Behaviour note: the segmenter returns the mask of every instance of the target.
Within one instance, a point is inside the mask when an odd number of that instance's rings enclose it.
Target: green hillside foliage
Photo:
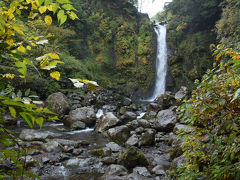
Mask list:
[[[69,39],[69,51],[75,58],[79,59],[80,63],[86,62],[87,66],[97,66],[96,70],[93,74],[85,70],[86,66],[81,70],[77,72],[88,79],[93,78],[93,80],[98,81],[101,86],[106,87],[115,87],[119,88],[123,91],[129,92],[134,88],[138,87],[144,91],[146,91],[152,83],[154,78],[154,72],[153,63],[155,59],[154,55],[155,40],[155,36],[152,30],[152,26],[147,16],[139,14],[134,6],[130,3],[126,1],[103,1],[105,0],[97,1],[81,1],[75,1],[74,5],[78,11],[78,16],[82,19],[71,24],[76,34],[72,39]]]
[[[237,0],[226,0],[224,4],[223,9],[222,18],[218,21],[217,25],[216,23],[218,37],[219,41],[229,47],[231,47],[235,49],[240,50],[240,11],[239,13],[240,6],[240,2]]]
[[[217,20],[219,20],[221,13],[221,8],[220,6],[221,0],[175,0],[166,7],[166,12],[159,14],[160,20],[165,20],[169,21],[167,28],[168,28],[167,39],[168,45],[172,52],[172,56],[169,60],[169,71],[175,82],[175,87],[171,88],[179,89],[181,85],[185,85],[191,89],[195,89],[194,80],[201,77],[206,71],[206,70],[212,66],[213,60],[210,53],[209,49],[209,45],[216,42],[216,34],[214,31],[215,24]]]

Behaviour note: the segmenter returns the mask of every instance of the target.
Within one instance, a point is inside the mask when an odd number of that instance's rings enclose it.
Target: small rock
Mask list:
[[[181,86],[180,90],[175,94],[175,99],[179,101],[183,100],[184,98],[184,96],[185,98],[188,92],[187,87]]]
[[[178,134],[182,132],[189,133],[193,130],[193,127],[191,126],[186,125],[177,123],[176,124],[173,130],[173,132],[176,134]]]
[[[138,124],[144,128],[150,128],[151,126],[151,124],[149,123],[150,122],[144,119],[139,119],[138,122]]]
[[[146,167],[136,167],[133,169],[133,173],[137,173],[138,174],[146,177],[150,177],[151,175],[149,171],[148,171]]]
[[[46,131],[42,131],[31,129],[26,129],[22,130],[22,131],[19,136],[20,139],[27,141],[41,140],[45,140],[47,138],[51,138],[56,137],[61,135],[59,134],[53,133]]]
[[[111,175],[118,176],[122,176],[127,175],[127,171],[128,172],[126,168],[125,167],[120,165],[113,164],[109,166],[108,166],[104,175],[107,176]]]
[[[85,129],[86,128],[86,124],[84,122],[78,121],[76,121],[74,122],[70,125],[70,128],[73,130],[78,130]]]
[[[125,106],[129,106],[132,102],[133,101],[129,98],[125,97],[123,101],[123,105]]]
[[[155,138],[155,133],[157,132],[153,129],[148,129],[150,128],[144,130],[146,131],[143,133],[142,132],[141,139],[141,144],[144,145],[153,145],[155,141],[154,142]]]
[[[118,151],[122,150],[122,147],[117,144],[113,142],[108,142],[110,143],[106,144],[106,148],[107,147],[111,149],[111,151],[116,152],[120,152]]]
[[[107,136],[108,134],[109,139],[119,144],[124,144],[126,140],[130,137],[130,128],[126,127],[128,126],[123,125],[122,126],[118,126],[110,129],[107,131]]]
[[[108,157],[104,157],[101,159],[101,163],[102,162],[105,164],[115,164],[116,162],[116,158],[111,156],[106,156]]]
[[[158,165],[156,166],[152,169],[152,172],[157,175],[167,176],[166,175],[166,173],[162,165]]]
[[[59,152],[63,149],[62,148],[57,141],[54,140],[50,140],[46,143],[45,143],[41,146],[44,151],[47,152]]]

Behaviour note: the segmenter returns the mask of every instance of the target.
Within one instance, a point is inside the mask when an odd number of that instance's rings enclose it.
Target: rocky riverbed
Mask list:
[[[30,129],[23,120],[16,120],[17,125],[12,126],[20,141],[27,150],[26,163],[29,170],[39,175],[41,179],[76,179],[87,180],[91,179],[116,180],[147,180],[172,179],[168,176],[170,169],[174,169],[182,164],[186,160],[180,155],[183,153],[180,146],[182,140],[177,138],[177,134],[182,131],[190,131],[192,127],[188,127],[178,120],[176,112],[178,102],[186,96],[187,92],[186,88],[182,87],[179,92],[174,95],[169,92],[158,97],[153,102],[135,103],[129,98],[122,96],[111,91],[101,91],[97,93],[91,93],[84,96],[77,92],[65,95],[61,93],[55,93],[49,96],[45,103],[50,109],[59,115],[60,121],[52,121],[46,120],[41,130],[37,128]]]

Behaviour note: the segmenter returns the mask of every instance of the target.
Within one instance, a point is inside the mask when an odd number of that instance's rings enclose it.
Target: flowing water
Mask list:
[[[156,71],[155,84],[153,93],[151,97],[146,100],[148,101],[152,101],[158,96],[165,93],[166,76],[167,72],[167,54],[166,35],[166,27],[167,26],[163,25],[156,24],[154,28],[155,32],[157,36],[157,47],[156,66]]]

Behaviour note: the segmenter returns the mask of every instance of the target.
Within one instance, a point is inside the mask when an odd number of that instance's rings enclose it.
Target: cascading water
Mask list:
[[[146,100],[148,101],[152,101],[158,96],[165,93],[166,76],[167,72],[167,54],[166,35],[166,27],[167,26],[163,25],[156,24],[154,28],[155,31],[157,35],[157,47],[156,66],[156,70],[155,85],[153,93],[151,97]]]

